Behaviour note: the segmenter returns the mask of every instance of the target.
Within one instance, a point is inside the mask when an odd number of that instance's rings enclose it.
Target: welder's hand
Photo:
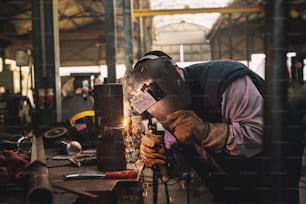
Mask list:
[[[202,120],[199,116],[198,116],[192,111],[180,110],[175,112],[168,115],[166,120],[161,122],[164,125],[169,128],[169,130],[173,132],[175,137],[181,142],[184,142],[190,140],[199,140],[203,135],[207,135],[209,130],[208,124]]]
[[[144,163],[146,167],[152,167],[157,164],[159,165],[163,165],[167,162],[164,161],[166,160],[165,153],[165,148],[163,142],[163,137],[160,135],[155,135],[151,133],[149,134],[144,135],[141,140],[140,151],[140,156]]]
[[[217,152],[221,151],[225,144],[227,137],[227,128],[228,130],[227,124],[223,123],[211,123],[204,121],[192,111],[180,110],[175,112],[168,115],[166,120],[160,122],[167,127],[172,131],[175,137],[181,142],[189,141],[193,141],[199,144],[203,147],[207,149]]]

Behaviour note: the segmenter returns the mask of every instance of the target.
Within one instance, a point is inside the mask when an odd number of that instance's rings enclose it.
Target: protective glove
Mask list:
[[[140,147],[140,156],[144,163],[146,167],[152,167],[155,165],[163,165],[166,163],[165,148],[163,142],[163,136],[154,134],[149,132],[149,133],[142,137]]]
[[[204,148],[211,151],[216,152],[220,152],[224,148],[227,137],[228,128],[227,124],[223,123],[211,123],[203,121],[200,117],[196,115],[193,111],[180,110],[167,115],[167,119],[161,122],[164,126],[169,128],[169,129],[174,135],[178,141],[182,142],[191,141],[195,142]]]
[[[19,179],[21,179],[22,178],[18,176],[30,162],[11,150],[3,150],[1,151],[0,152],[0,186],[4,186],[10,182],[14,182]]]

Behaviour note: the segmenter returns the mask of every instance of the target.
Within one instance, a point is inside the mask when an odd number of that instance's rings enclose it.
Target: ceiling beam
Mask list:
[[[87,33],[83,32],[85,33],[60,33],[60,40],[65,40],[69,41],[74,40],[90,40],[103,39],[105,38],[104,35],[98,33],[90,32],[85,32]]]
[[[76,33],[60,33],[60,40],[72,41],[73,40],[105,40],[105,34],[101,33],[103,34],[98,33],[95,31],[87,31],[89,32],[80,33],[82,32]],[[116,34],[118,38],[123,38],[125,33],[117,31],[117,34]]]
[[[188,14],[205,13],[246,13],[259,12],[263,12],[263,7],[260,5],[250,5],[252,6],[234,7],[228,7],[208,8],[200,8],[170,9],[161,9],[157,10],[147,9],[134,9],[133,12],[133,16],[136,17],[147,17],[151,16],[172,15]]]

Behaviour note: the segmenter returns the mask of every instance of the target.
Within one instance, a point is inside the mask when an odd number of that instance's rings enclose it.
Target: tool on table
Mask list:
[[[43,136],[48,139],[54,139],[62,137],[68,133],[68,129],[64,127],[54,127],[56,128],[52,128],[48,130],[45,132],[44,132]]]
[[[78,167],[81,167],[81,164],[79,160],[74,156],[70,156],[62,155],[64,156],[58,155],[60,156],[56,156],[51,159],[58,160],[69,160],[70,163]],[[57,165],[55,166],[56,168],[57,166]],[[63,165],[58,165],[60,166],[61,166]],[[65,165],[67,165],[66,163]]]
[[[52,187],[60,189],[74,193],[92,198],[97,198],[98,196],[98,195],[88,192],[79,190],[73,189],[67,186],[65,186],[61,184],[61,185],[53,183],[51,185]]]
[[[0,146],[4,147],[2,148],[5,149],[17,149],[19,153],[30,153],[31,148],[32,144],[32,137],[28,136],[18,136],[17,141],[12,141],[9,139],[4,139],[0,142]],[[14,137],[12,136],[11,136],[12,138]]]
[[[81,167],[83,165],[88,165],[96,163],[96,155],[94,154],[80,154],[78,155],[71,155],[73,156],[65,155],[61,155],[55,156],[51,159],[56,160],[68,160],[74,165],[78,167]]]
[[[69,141],[65,139],[63,139],[59,141],[59,144],[64,146],[65,149],[67,154],[70,155],[76,155],[81,153],[82,152],[82,148],[81,144],[77,141]]]
[[[117,171],[99,172],[81,172],[68,174],[64,175],[65,179],[65,180],[72,179],[98,178],[113,179],[132,179],[137,178],[138,174],[138,171],[134,170],[125,170],[121,171]]]

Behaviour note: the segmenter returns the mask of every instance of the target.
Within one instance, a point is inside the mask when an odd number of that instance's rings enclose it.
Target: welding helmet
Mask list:
[[[146,111],[158,120],[160,121],[165,120],[168,114],[187,107],[191,101],[191,94],[188,86],[176,70],[177,65],[168,55],[160,51],[153,51],[148,53],[136,63],[131,73],[134,87],[133,87],[137,94],[132,100],[131,104],[139,114]]]

